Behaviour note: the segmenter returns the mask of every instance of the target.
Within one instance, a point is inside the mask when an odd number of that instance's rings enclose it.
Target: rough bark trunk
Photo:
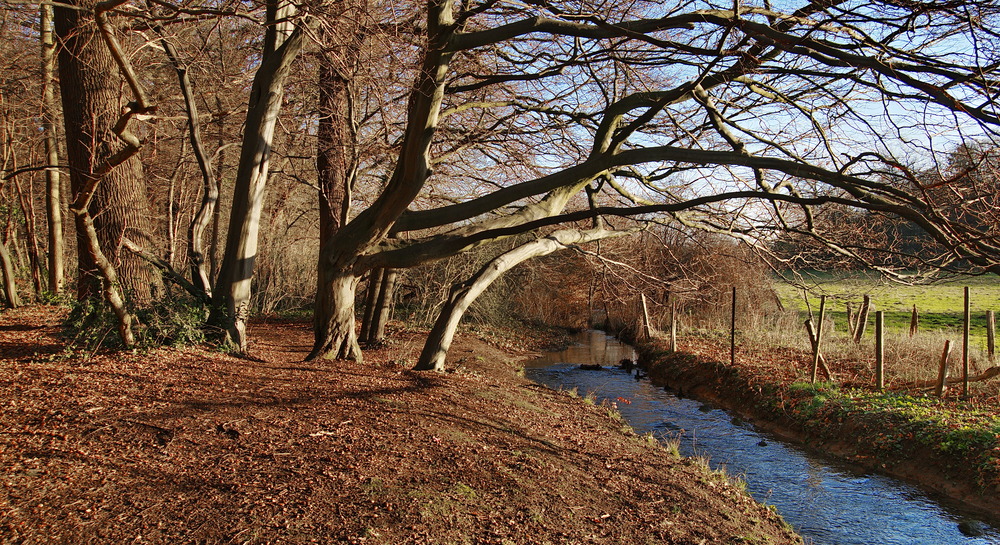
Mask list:
[[[76,196],[96,175],[101,181],[89,206],[97,238],[111,265],[116,268],[125,292],[138,303],[148,302],[163,284],[154,268],[137,256],[123,250],[122,241],[126,237],[146,247],[151,246],[150,211],[142,164],[134,153],[119,163],[111,158],[128,145],[114,129],[127,98],[121,95],[121,72],[100,35],[92,11],[58,7],[54,11],[56,33],[62,45],[59,51],[59,75],[72,191]],[[95,298],[102,296],[101,274],[91,252],[87,251],[88,226],[83,215],[76,214],[79,277],[78,299]],[[72,4],[85,8],[93,8],[94,1],[78,0]],[[106,172],[95,172],[110,161],[115,165]]]
[[[43,96],[42,101],[42,123],[47,167],[46,172],[46,205],[48,229],[48,289],[54,296],[62,293],[64,281],[64,260],[65,244],[63,231],[62,202],[60,173],[57,167],[59,161],[55,127],[56,109],[54,87],[56,66],[55,47],[52,28],[53,17],[52,6],[44,4],[40,7],[40,36],[42,55]]]
[[[213,321],[222,325],[226,335],[226,342],[245,354],[248,347],[246,330],[250,309],[251,284],[258,247],[260,219],[264,203],[273,135],[284,92],[284,83],[292,65],[303,45],[302,29],[297,29],[288,34],[290,22],[284,21],[269,25],[266,35],[264,59],[254,78],[244,134],[232,205],[225,253],[216,287]],[[292,4],[275,2],[269,5],[270,21],[281,21],[291,15]]]
[[[89,261],[93,263],[98,270],[102,281],[101,297],[109,305],[117,319],[119,336],[124,346],[131,347],[135,345],[136,341],[133,328],[134,319],[126,307],[120,280],[115,269],[102,251],[94,222],[85,206],[71,209],[78,217],[77,221],[83,230],[82,236],[84,244],[80,249],[81,253],[86,253]]]
[[[318,82],[319,92],[318,103],[319,113],[317,154],[318,194],[320,213],[320,253],[318,258],[317,295],[315,318],[315,343],[310,357],[362,359],[355,332],[354,303],[355,293],[346,291],[356,289],[359,279],[352,274],[340,274],[337,266],[325,266],[338,262],[342,249],[333,241],[347,221],[349,211],[351,188],[356,170],[356,133],[353,119],[351,78],[356,70],[360,55],[360,45],[356,35],[356,22],[343,16],[328,20],[328,25],[321,28],[319,35],[323,50],[319,58]],[[343,10],[344,2],[338,2]]]
[[[632,231],[613,231],[599,228],[587,231],[561,230],[522,245],[500,255],[489,262],[467,281],[454,285],[451,289],[447,300],[426,341],[416,366],[415,370],[443,370],[447,354],[458,326],[468,307],[498,278],[504,273],[525,260],[549,254],[566,248],[570,245],[626,234]]]

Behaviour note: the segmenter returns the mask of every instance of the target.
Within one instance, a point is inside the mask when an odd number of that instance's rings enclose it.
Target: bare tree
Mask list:
[[[523,231],[569,220],[565,207],[593,180],[608,179],[603,190],[617,197],[633,213],[664,213],[688,226],[754,241],[780,229],[799,230],[838,248],[835,234],[815,230],[811,208],[827,203],[898,215],[919,225],[948,250],[984,267],[995,267],[996,241],[969,229],[959,230],[924,197],[922,187],[898,183],[914,173],[897,157],[913,152],[911,131],[932,125],[938,131],[993,133],[998,120],[991,93],[995,73],[991,48],[997,7],[950,2],[805,2],[787,11],[767,3],[739,3],[725,8],[699,1],[579,8],[548,2],[517,9],[491,3],[464,6],[442,1],[428,3],[421,65],[409,95],[407,123],[392,174],[378,198],[346,224],[327,245],[331,256],[321,264],[331,306],[310,357],[360,357],[353,335],[353,300],[358,278],[373,267],[404,267],[460,252]],[[496,144],[507,130],[532,125],[540,128],[517,137],[538,142],[534,154],[517,157],[504,154]],[[451,193],[447,204],[432,206],[425,191],[443,187],[434,180],[442,173],[463,182],[463,193]],[[471,111],[480,117],[474,131],[448,122],[467,118]],[[969,45],[954,52],[938,44],[952,41]],[[408,233],[405,238],[387,238],[390,233]]]

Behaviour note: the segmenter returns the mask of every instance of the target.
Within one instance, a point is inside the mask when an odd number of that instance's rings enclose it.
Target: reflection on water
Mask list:
[[[955,507],[939,502],[907,483],[820,458],[754,429],[751,425],[721,410],[696,400],[680,398],[616,367],[620,359],[635,359],[635,350],[598,331],[584,331],[578,338],[579,344],[561,352],[551,353],[526,364],[526,377],[554,388],[577,388],[581,393],[592,392],[600,399],[628,398],[632,404],[619,404],[618,409],[637,433],[652,432],[660,438],[680,437],[682,455],[706,457],[713,467],[724,466],[729,473],[746,479],[748,491],[759,501],[774,505],[785,519],[812,543],[838,545],[898,545],[1000,544],[1000,530],[984,524],[985,534],[977,537],[966,536],[959,529],[960,521],[978,518]],[[580,370],[579,364],[601,364],[607,368],[599,371]]]

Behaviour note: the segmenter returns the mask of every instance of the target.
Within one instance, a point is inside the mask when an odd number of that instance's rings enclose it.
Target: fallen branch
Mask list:
[[[199,300],[208,303],[208,299],[205,291],[198,288],[175,269],[166,261],[147,251],[131,240],[125,238],[122,242],[124,247],[142,259],[148,262],[162,272],[167,280],[174,282]]]

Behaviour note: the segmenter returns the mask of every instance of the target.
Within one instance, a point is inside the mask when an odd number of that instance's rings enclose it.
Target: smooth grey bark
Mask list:
[[[251,284],[258,247],[260,219],[265,199],[270,157],[274,131],[284,92],[284,84],[293,63],[303,46],[303,32],[301,28],[291,29],[291,24],[287,19],[295,8],[288,2],[271,3],[268,11],[270,24],[265,35],[264,58],[254,77],[250,98],[232,204],[225,252],[215,292],[213,320],[223,326],[226,343],[245,353],[248,347],[246,330],[250,309]]]
[[[372,322],[368,331],[368,335],[363,339],[370,344],[376,344],[382,341],[385,337],[385,327],[391,315],[393,295],[395,287],[395,283],[398,273],[397,269],[387,269],[382,276],[375,304],[372,313]]]
[[[56,49],[53,37],[53,18],[52,5],[42,4],[40,8],[40,35],[42,59],[42,128],[44,135],[45,156],[48,167],[45,171],[46,183],[46,207],[48,230],[48,290],[54,295],[62,294],[65,278],[65,241],[63,229],[61,178],[58,168],[59,160],[55,123],[56,102],[55,95]]]
[[[458,326],[467,309],[493,282],[510,269],[529,259],[549,254],[569,247],[573,245],[630,233],[632,231],[617,231],[598,228],[592,230],[582,231],[571,229],[559,230],[537,239],[521,245],[494,258],[466,281],[452,286],[447,300],[427,339],[415,369],[443,371],[446,357]]]
[[[382,277],[386,269],[380,268],[370,270],[367,285],[365,299],[364,313],[361,326],[360,339],[367,339],[373,322],[373,318],[382,282]]]
[[[205,232],[212,220],[219,196],[219,190],[217,181],[212,170],[211,160],[205,150],[201,132],[199,113],[187,69],[180,61],[176,49],[168,39],[162,38],[161,43],[177,75],[184,100],[188,123],[190,142],[203,180],[202,199],[198,210],[188,229],[188,251],[191,268],[192,283],[201,293],[205,302],[212,299],[212,286],[206,262],[204,243]]]
[[[17,289],[15,278],[14,267],[11,257],[3,240],[0,240],[0,273],[2,273],[3,286],[6,297],[6,303],[9,308],[15,308],[20,306],[21,304]]]

